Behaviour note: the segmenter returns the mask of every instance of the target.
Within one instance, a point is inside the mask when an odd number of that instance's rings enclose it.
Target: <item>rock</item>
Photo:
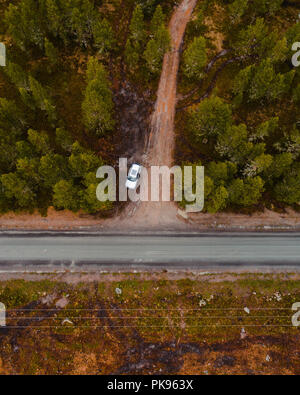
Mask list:
[[[282,300],[282,296],[281,296],[280,292],[277,291],[274,295],[274,296],[276,300],[276,301],[280,302]]]
[[[41,303],[49,306],[52,304],[57,297],[57,295],[55,294],[45,295],[41,300]]]
[[[202,298],[199,302],[199,306],[201,307],[206,306],[207,302],[203,299]]]
[[[245,307],[244,310],[247,314],[250,314],[250,309],[247,307]]]
[[[62,325],[69,324],[70,325],[74,325],[74,323],[69,319],[65,319],[62,321]]]
[[[242,328],[241,331],[240,336],[241,340],[244,340],[247,336],[247,334],[244,328]]]
[[[120,288],[116,288],[115,291],[117,295],[121,295],[122,294],[122,290]]]
[[[67,298],[65,297],[63,297],[57,301],[55,305],[57,309],[58,308],[62,308],[61,309],[65,308],[68,304],[69,302]]]
[[[220,368],[225,366],[229,366],[230,367],[234,366],[236,360],[233,356],[229,356],[225,355],[224,356],[218,357],[215,361],[214,365],[216,368]]]

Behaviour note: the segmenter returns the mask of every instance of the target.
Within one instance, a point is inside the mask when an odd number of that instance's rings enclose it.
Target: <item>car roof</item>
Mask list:
[[[131,170],[135,170],[138,171],[139,170],[141,166],[138,164],[132,164],[131,169]]]

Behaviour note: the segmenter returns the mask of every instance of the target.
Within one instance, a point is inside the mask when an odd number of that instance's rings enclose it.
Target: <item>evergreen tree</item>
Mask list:
[[[28,131],[28,140],[35,149],[36,151],[40,153],[45,154],[49,153],[50,149],[50,141],[48,136],[46,132],[42,131],[43,132],[38,132],[34,130],[30,129]]]
[[[274,193],[276,199],[280,202],[291,205],[296,204],[300,205],[300,187],[299,189],[300,181],[300,166],[297,162],[293,167],[287,174],[286,172],[284,179],[279,183],[275,186]]]
[[[245,180],[239,179],[235,179],[230,186],[228,190],[229,194],[229,201],[234,205],[245,207],[249,207],[254,205],[258,203],[261,198],[262,194],[264,190],[264,181],[258,176],[254,178],[246,178]]]
[[[45,53],[48,58],[49,62],[51,66],[55,66],[58,63],[59,55],[57,50],[52,43],[52,42],[45,38],[44,47],[45,45]]]
[[[57,119],[56,115],[56,111],[55,107],[52,103],[52,101],[46,90],[36,79],[31,76],[29,76],[29,83],[32,96],[38,108],[42,109],[41,110],[46,112],[50,122],[52,123],[53,122]]]
[[[115,47],[116,43],[113,30],[109,22],[105,18],[100,22],[98,19],[93,25],[93,30],[94,44],[97,49],[98,49],[100,54],[105,54],[110,51]]]
[[[53,188],[53,204],[56,209],[65,209],[70,210],[77,213],[80,208],[80,192],[79,188],[75,186],[72,182],[64,180],[60,180]]]
[[[155,37],[156,34],[159,29],[162,25],[165,26],[165,17],[163,13],[161,5],[158,5],[154,13],[153,17],[151,21],[150,28],[150,34],[151,38]]]
[[[130,37],[133,42],[142,43],[143,43],[146,37],[145,28],[144,17],[142,7],[139,5],[137,5],[134,10],[130,24],[129,28],[130,32]]]
[[[22,179],[17,173],[8,173],[0,176],[1,182],[3,188],[3,192],[6,198],[13,201],[17,209],[24,209],[32,211],[37,205],[36,194],[29,186],[27,181]]]
[[[96,179],[95,173],[87,173],[83,182],[85,187],[81,193],[81,207],[86,213],[93,214],[99,212],[99,211],[104,212],[113,209],[113,203],[109,201],[102,202],[97,199],[96,193],[99,180]]]
[[[25,71],[19,65],[9,61],[7,65],[4,69],[5,73],[8,75],[11,80],[18,88],[22,88],[26,90],[30,89],[28,77]]]
[[[194,40],[188,47],[184,53],[183,58],[184,58],[183,67],[184,72],[187,77],[193,79],[200,80],[203,76],[203,71],[207,61],[206,48],[206,43],[204,37],[199,37],[194,39]]]
[[[147,65],[150,71],[154,74],[159,74],[161,70],[164,55],[170,48],[170,36],[168,31],[162,24],[158,29],[153,39],[148,42],[144,55]]]
[[[234,0],[233,3],[230,4],[228,8],[229,15],[231,23],[235,24],[240,23],[242,18],[248,9],[249,5],[249,0]]]
[[[84,123],[88,131],[94,131],[96,135],[100,136],[113,129],[115,123],[113,118],[114,108],[112,97],[112,93],[109,84],[106,72],[103,65],[99,63],[94,57],[89,59],[87,71],[87,85],[84,99],[82,106]]]
[[[43,183],[47,188],[51,188],[61,180],[68,176],[68,166],[66,158],[61,155],[49,153],[41,157],[38,171],[41,177]]]
[[[201,140],[205,137],[221,135],[229,128],[232,123],[232,113],[230,105],[226,104],[223,100],[217,97],[213,97],[203,101],[199,104],[195,110],[191,111],[188,122],[188,130],[197,141]]]
[[[229,196],[228,192],[224,186],[220,186],[215,188],[214,189],[212,193],[211,193],[206,201],[205,205],[207,212],[214,214],[223,209],[226,208],[227,202]]]

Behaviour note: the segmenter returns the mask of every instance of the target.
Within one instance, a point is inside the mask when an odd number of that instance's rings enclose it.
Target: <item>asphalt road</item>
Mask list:
[[[0,272],[13,271],[55,271],[66,270],[83,271],[116,269],[120,270],[161,268],[170,269],[239,269],[275,269],[300,270],[300,234],[294,233],[290,234],[212,234],[196,235],[148,235],[144,236],[132,235],[70,235],[0,235]]]

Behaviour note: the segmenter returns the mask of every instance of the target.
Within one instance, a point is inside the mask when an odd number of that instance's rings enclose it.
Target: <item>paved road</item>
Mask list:
[[[25,270],[44,271],[63,270],[67,269],[76,271],[81,270],[110,269],[117,270],[160,268],[175,269],[228,269],[232,268],[245,269],[249,268],[256,269],[287,269],[300,270],[300,234],[248,234],[240,235],[230,234],[206,235],[141,236],[107,235],[103,236],[79,235],[44,235],[18,235],[13,236],[1,235],[0,240],[0,271],[21,271]]]

